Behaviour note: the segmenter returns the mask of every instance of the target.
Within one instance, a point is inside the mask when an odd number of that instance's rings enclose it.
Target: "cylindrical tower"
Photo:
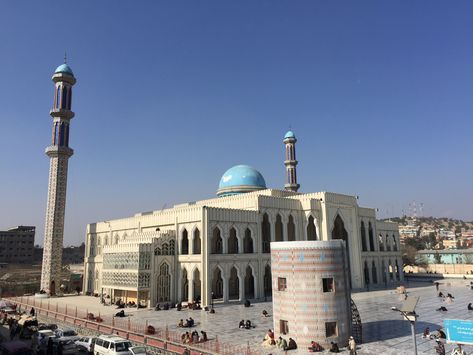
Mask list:
[[[298,162],[296,159],[295,144],[297,140],[293,132],[289,130],[285,135],[283,141],[285,145],[285,159],[284,163],[286,168],[286,177],[285,190],[297,192],[300,186],[297,182],[296,165],[297,167]]]
[[[77,82],[70,67],[65,63],[57,68],[52,78],[55,85],[54,107],[49,111],[53,121],[51,145],[46,148],[46,153],[50,159],[50,165],[47,206],[44,239],[41,284],[41,289],[53,296],[60,286],[61,282],[62,257],[64,222],[68,166],[68,159],[73,155],[73,151],[69,146],[69,131],[70,121],[75,115],[71,110],[72,86]]]
[[[351,332],[351,307],[348,269],[344,241],[340,240],[328,241],[305,241],[271,242],[271,264],[274,330],[277,337],[281,336],[287,340],[291,336],[298,344],[298,348],[307,348],[313,340],[325,346],[329,346],[332,340],[342,346],[346,345]]]

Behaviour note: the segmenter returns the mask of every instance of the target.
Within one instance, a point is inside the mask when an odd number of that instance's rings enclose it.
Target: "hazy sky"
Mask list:
[[[20,224],[37,226],[36,242],[42,244],[46,203],[49,163],[43,149],[50,144],[52,121],[48,113],[53,103],[52,73],[63,60],[64,50],[77,79],[74,95],[70,146],[76,151],[70,160],[66,212],[65,245],[83,242],[86,223],[116,218],[214,196],[221,176],[231,166],[241,163],[252,165],[263,174],[269,187],[282,189],[284,182],[284,152],[282,138],[290,125],[297,135],[298,175],[302,192],[327,191],[358,195],[362,206],[379,208],[378,216],[399,215],[413,201],[424,204],[424,215],[444,216],[473,220],[473,0],[462,1],[334,1],[199,1],[6,1],[0,3],[0,229]]]

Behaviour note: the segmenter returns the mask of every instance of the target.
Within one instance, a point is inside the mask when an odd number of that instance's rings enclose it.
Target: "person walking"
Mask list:
[[[357,354],[356,349],[356,343],[352,335],[351,337],[350,335],[349,340],[348,348],[350,352],[350,355],[355,355]]]

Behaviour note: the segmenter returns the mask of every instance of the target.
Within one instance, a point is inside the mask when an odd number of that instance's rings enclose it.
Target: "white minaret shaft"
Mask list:
[[[283,142],[285,145],[285,159],[284,163],[286,168],[286,177],[285,190],[297,192],[300,186],[297,182],[296,165],[297,167],[298,162],[296,159],[295,144],[297,140],[293,132],[292,131],[288,131],[285,136]]]
[[[50,159],[50,165],[47,206],[45,228],[41,282],[41,289],[54,296],[61,283],[62,257],[64,222],[68,166],[68,159],[73,155],[73,151],[69,146],[69,129],[70,121],[75,115],[71,110],[72,88],[76,81],[72,71],[67,64],[62,64],[56,70],[52,78],[55,86],[54,108],[49,112],[53,119],[52,138],[51,145],[45,149]]]

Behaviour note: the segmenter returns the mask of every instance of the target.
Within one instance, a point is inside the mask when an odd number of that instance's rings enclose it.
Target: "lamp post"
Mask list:
[[[415,308],[418,302],[419,297],[410,296],[404,303],[400,309],[394,307],[390,308],[394,311],[401,313],[404,319],[410,322],[414,349],[413,355],[417,355],[417,348],[415,332],[415,323],[418,316],[415,311]]]

